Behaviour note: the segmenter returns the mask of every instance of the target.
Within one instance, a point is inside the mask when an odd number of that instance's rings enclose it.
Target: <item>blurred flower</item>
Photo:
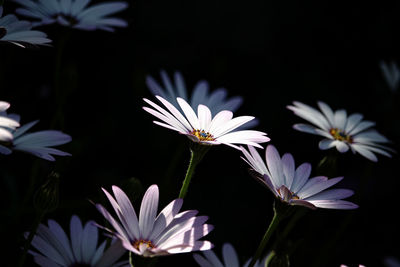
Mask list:
[[[4,116],[5,111],[9,108],[10,104],[9,103],[4,101],[0,101],[0,142],[7,142],[5,143],[12,141],[13,137],[12,133],[8,129],[14,130],[17,127],[19,127],[19,123],[16,121],[6,116]]]
[[[235,144],[246,144],[261,147],[259,143],[268,142],[270,139],[263,132],[251,130],[247,130],[233,131],[240,126],[254,119],[252,116],[242,116],[232,119],[233,115],[231,111],[225,110],[221,111],[212,118],[211,112],[208,107],[202,104],[198,105],[198,116],[184,99],[178,97],[177,101],[185,116],[170,103],[160,96],[156,96],[159,101],[168,109],[168,111],[147,99],[143,100],[154,108],[143,107],[143,109],[164,122],[154,121],[155,124],[174,130],[189,137],[194,142],[206,145],[213,145],[224,144],[239,149]]]
[[[211,94],[209,91],[209,85],[207,81],[203,80],[197,82],[192,91],[190,98],[188,96],[189,92],[186,87],[182,74],[179,72],[174,73],[174,84],[170,79],[164,69],[160,72],[163,83],[162,87],[150,76],[146,76],[146,83],[151,92],[156,96],[158,95],[162,97],[172,104],[175,108],[180,109],[180,105],[177,101],[177,96],[188,102],[193,109],[197,108],[199,104],[207,106],[210,109],[212,116],[223,110],[228,110],[235,112],[241,105],[243,101],[243,98],[239,96],[235,96],[227,99],[227,90],[224,88],[217,88]],[[253,119],[241,128],[252,128],[258,124],[258,119]]]
[[[183,201],[182,199],[177,199],[173,201],[162,210],[160,214],[156,217],[159,197],[159,191],[157,185],[153,185],[148,188],[143,198],[140,209],[139,220],[127,195],[117,186],[112,187],[115,199],[105,190],[103,190],[113,207],[120,221],[118,223],[105,208],[101,204],[96,204],[97,208],[109,222],[115,230],[115,232],[105,228],[121,240],[124,247],[128,250],[136,254],[146,257],[158,256],[179,253],[212,249],[212,244],[208,241],[200,241],[198,240],[209,233],[214,227],[204,223],[209,218],[205,216],[196,217],[197,211],[193,210],[178,213],[181,208]]]
[[[375,130],[370,128],[376,124],[366,120],[362,120],[364,116],[358,113],[354,113],[347,117],[347,111],[342,109],[334,112],[328,105],[323,102],[317,102],[321,112],[301,102],[293,101],[294,106],[286,106],[298,116],[312,123],[314,125],[304,124],[295,124],[293,128],[300,131],[322,136],[326,138],[319,142],[319,148],[325,150],[334,147],[341,153],[347,152],[350,148],[353,153],[357,152],[371,161],[377,161],[377,157],[373,152],[381,154],[391,158],[391,156],[387,151],[393,151],[393,150],[379,143],[389,143],[389,140]]]
[[[70,136],[59,131],[53,130],[48,130],[40,131],[32,133],[26,133],[29,129],[33,127],[39,121],[37,120],[26,124],[15,130],[10,130],[13,136],[13,140],[6,142],[0,142],[0,153],[7,155],[11,154],[13,150],[17,150],[26,152],[43,159],[51,161],[55,161],[55,159],[52,155],[64,156],[68,156],[72,154],[70,154],[51,147],[61,145],[72,141]],[[2,114],[18,122],[20,121],[20,116],[16,114],[10,114],[8,115],[4,112],[0,112],[0,116]]]
[[[91,0],[41,0],[37,1],[31,0],[13,0],[24,7],[16,9],[17,13],[34,19],[38,19],[41,21],[32,23],[34,26],[45,25],[54,23],[58,23],[64,26],[85,30],[99,30],[114,31],[114,27],[126,27],[127,25],[126,21],[118,18],[108,17],[110,15],[123,10],[127,8],[128,4],[120,1],[112,2],[100,3],[87,7]]]
[[[58,223],[53,220],[48,220],[48,226],[40,224],[38,229],[32,241],[32,245],[38,252],[31,250],[28,252],[34,257],[34,261],[39,265],[44,267],[51,266],[59,266],[66,267],[77,266],[100,267],[114,267],[126,265],[128,262],[115,262],[126,252],[118,240],[114,240],[109,248],[105,250],[106,244],[104,240],[97,248],[98,242],[98,229],[93,221],[88,221],[83,228],[80,218],[74,215],[71,219],[70,224],[70,239]]]
[[[400,267],[400,261],[396,258],[391,256],[384,258],[384,263],[385,267]]]
[[[314,209],[319,208],[342,209],[356,209],[358,206],[352,202],[341,200],[354,194],[353,190],[345,189],[338,189],[324,190],[330,187],[341,181],[344,177],[340,177],[329,179],[324,176],[319,176],[309,179],[311,171],[311,165],[308,163],[303,163],[296,170],[294,159],[292,155],[288,153],[284,154],[281,158],[277,150],[273,145],[269,145],[266,150],[266,165],[254,147],[248,146],[249,151],[241,147],[245,158],[242,157],[251,167],[255,171],[254,176],[272,191],[275,196],[282,201],[290,205],[299,205]]]
[[[349,267],[347,265],[341,264],[340,267]],[[365,265],[361,265],[360,263],[359,267],[365,267]]]
[[[399,86],[400,80],[400,72],[399,68],[395,62],[393,61],[388,64],[386,62],[382,61],[380,63],[380,67],[385,80],[388,86],[393,92],[397,90]]]
[[[31,30],[32,26],[31,22],[19,20],[15,15],[11,14],[2,17],[3,13],[3,8],[4,7],[0,6],[0,41],[8,42],[24,48],[30,45],[42,45],[50,43],[52,41],[48,39],[46,34],[40,31],[35,30]]]
[[[222,248],[222,252],[223,264],[220,260],[212,250],[202,252],[203,256],[198,254],[194,254],[193,256],[196,262],[202,267],[239,267],[241,266],[239,262],[238,256],[233,246],[229,243],[225,243]],[[256,261],[258,262],[253,266],[258,267],[262,267],[266,266],[265,263],[268,257],[266,257],[260,262]],[[249,265],[251,258],[242,266],[246,267]]]

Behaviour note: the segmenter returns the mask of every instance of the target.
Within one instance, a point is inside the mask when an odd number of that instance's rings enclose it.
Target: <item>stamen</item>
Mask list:
[[[191,131],[191,134],[195,136],[201,141],[214,141],[215,139],[212,134],[208,133],[210,132],[206,132],[203,130],[196,130],[198,129]]]
[[[335,140],[344,141],[349,142],[347,143],[352,143],[353,141],[352,137],[349,135],[348,135],[342,130],[335,128],[331,128],[329,132]]]
[[[151,241],[146,241],[148,240],[139,239],[141,240],[137,240],[133,243],[133,247],[137,249],[138,251],[140,247],[143,244],[147,245],[146,246],[146,248],[153,248],[155,247]]]

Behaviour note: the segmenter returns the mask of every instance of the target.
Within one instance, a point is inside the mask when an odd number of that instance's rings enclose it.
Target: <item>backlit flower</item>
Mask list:
[[[106,195],[119,219],[119,223],[101,204],[96,204],[97,208],[109,222],[116,232],[108,230],[121,240],[124,247],[128,250],[134,253],[142,256],[149,257],[211,249],[213,245],[208,241],[198,240],[208,234],[214,227],[205,223],[208,217],[204,216],[196,217],[197,211],[193,210],[186,211],[179,213],[183,203],[183,199],[177,199],[173,201],[168,205],[157,215],[159,192],[157,185],[152,185],[148,189],[143,197],[138,218],[134,209],[127,195],[117,186],[112,187],[115,198],[105,190],[103,190]]]
[[[160,72],[163,84],[162,87],[152,76],[147,76],[146,81],[147,86],[154,95],[158,95],[162,97],[172,104],[176,108],[180,111],[180,106],[177,101],[177,96],[188,102],[193,109],[197,108],[199,104],[207,106],[210,109],[212,116],[223,110],[228,110],[235,112],[241,105],[243,101],[243,97],[237,96],[227,98],[228,91],[224,88],[218,88],[211,92],[209,92],[209,85],[207,81],[203,80],[197,82],[192,91],[187,90],[183,76],[180,72],[174,72],[174,82],[172,82],[166,72],[163,70]],[[246,128],[248,129],[258,125],[258,120],[256,118],[240,128],[242,129]]]
[[[351,190],[347,189],[336,189],[324,190],[330,187],[341,181],[343,177],[332,178],[330,179],[324,176],[318,176],[309,179],[311,171],[311,165],[305,162],[295,169],[295,164],[293,156],[288,153],[284,154],[281,158],[277,150],[273,145],[269,145],[266,150],[266,165],[254,147],[248,146],[249,151],[242,147],[242,151],[244,155],[244,159],[251,167],[255,174],[254,176],[270,189],[277,198],[290,205],[299,205],[314,209],[319,208],[342,209],[354,209],[358,207],[356,204],[341,199],[349,197],[355,193]]]
[[[13,14],[9,14],[2,17],[3,13],[3,8],[4,7],[0,6],[0,41],[7,42],[14,44],[23,48],[27,47],[29,45],[42,45],[50,43],[52,40],[48,39],[46,34],[40,31],[35,30],[31,30],[32,26],[31,22],[27,21],[20,20]]]
[[[159,101],[168,109],[166,110],[146,98],[143,100],[153,108],[143,107],[143,109],[164,122],[154,121],[155,124],[174,130],[189,137],[194,142],[206,145],[213,145],[224,144],[239,149],[235,144],[246,144],[261,147],[259,143],[269,142],[270,138],[266,137],[266,133],[253,130],[235,130],[255,118],[251,116],[242,116],[233,118],[233,113],[227,110],[223,110],[217,113],[213,118],[210,110],[207,106],[200,104],[197,109],[197,115],[188,103],[183,99],[178,97],[177,101],[180,107],[183,111],[184,115],[170,103],[160,96],[156,96]]]
[[[13,137],[11,130],[13,130],[17,127],[19,127],[19,123],[16,121],[12,119],[7,117],[7,115],[5,115],[5,111],[9,108],[10,104],[9,103],[4,101],[0,101],[0,142],[8,142],[12,141]]]
[[[52,155],[64,156],[68,156],[72,154],[51,147],[61,145],[72,141],[70,136],[59,131],[53,130],[47,130],[30,133],[25,133],[32,127],[40,121],[37,120],[26,124],[15,130],[10,130],[11,134],[12,132],[13,139],[5,142],[0,142],[0,153],[7,155],[11,154],[13,150],[22,151],[31,154],[40,158],[45,159],[50,161],[54,161],[55,159]],[[2,114],[18,122],[20,121],[20,116],[16,114],[10,114],[8,115],[4,112],[0,112],[0,116]]]
[[[314,125],[304,124],[295,124],[293,128],[300,131],[322,136],[326,138],[319,142],[319,148],[325,150],[334,147],[341,153],[347,152],[350,148],[353,153],[357,152],[371,161],[377,161],[376,153],[391,157],[387,151],[393,151],[393,150],[380,144],[389,142],[389,140],[375,130],[370,128],[376,124],[374,122],[363,120],[363,115],[358,113],[354,113],[348,116],[346,110],[341,109],[334,112],[328,105],[323,102],[317,102],[321,112],[303,103],[295,101],[293,106],[288,106],[288,109],[292,110],[296,115],[312,123]]]
[[[70,238],[58,223],[53,220],[48,220],[48,226],[40,224],[36,233],[32,241],[32,245],[36,250],[29,250],[29,253],[34,256],[34,261],[39,265],[45,267],[52,266],[69,267],[74,266],[97,267],[112,267],[127,266],[127,262],[116,262],[126,251],[122,246],[120,240],[113,240],[111,246],[106,249],[106,241],[103,241],[98,247],[98,228],[93,221],[89,221],[83,226],[79,217],[74,215],[71,219],[70,224]]]
[[[224,243],[222,250],[222,257],[223,261],[220,260],[215,253],[211,250],[202,252],[203,256],[198,254],[194,254],[193,256],[196,262],[202,267],[239,267],[241,266],[239,262],[238,256],[233,246],[229,243]],[[261,262],[257,261],[254,267],[262,267],[266,266],[265,264],[267,257],[265,257]],[[249,259],[243,266],[246,267],[250,264],[251,259]]]
[[[13,0],[24,7],[16,9],[17,13],[40,21],[34,22],[35,26],[58,23],[64,26],[85,30],[99,30],[114,31],[114,27],[126,27],[127,25],[126,21],[113,17],[108,17],[111,15],[127,8],[128,4],[120,1],[100,3],[89,6],[90,0],[41,0],[37,1],[33,0]]]

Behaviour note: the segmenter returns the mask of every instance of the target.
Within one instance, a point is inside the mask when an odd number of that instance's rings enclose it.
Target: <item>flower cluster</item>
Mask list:
[[[159,186],[152,182],[143,195],[139,209],[134,209],[135,199],[141,196],[141,189],[130,190],[115,183],[99,185],[100,197],[89,196],[92,207],[101,222],[89,218],[84,225],[79,215],[72,215],[67,232],[56,220],[48,219],[45,225],[41,220],[59,207],[60,177],[53,169],[44,185],[34,189],[41,182],[33,176],[22,206],[32,198],[37,220],[31,230],[24,233],[25,243],[22,247],[19,267],[23,265],[26,255],[39,266],[90,267],[105,267],[134,266],[136,261],[150,261],[157,257],[175,254],[198,252],[188,258],[202,267],[234,267],[287,266],[289,256],[283,243],[297,220],[304,216],[301,212],[322,209],[353,210],[360,207],[350,199],[357,191],[347,188],[334,188],[346,175],[331,178],[329,173],[311,175],[314,168],[309,161],[296,166],[292,153],[280,154],[267,133],[255,128],[260,125],[258,119],[251,115],[234,116],[245,100],[240,96],[228,97],[227,88],[217,88],[211,92],[209,82],[200,80],[191,91],[187,89],[183,76],[180,72],[174,72],[173,81],[163,69],[161,73],[162,85],[148,74],[145,83],[152,94],[151,98],[141,97],[145,103],[142,109],[155,118],[154,124],[171,130],[187,137],[191,158],[178,196],[159,211],[160,195]],[[231,165],[232,170],[239,169],[241,163],[250,169],[250,175],[268,190],[261,191],[266,195],[272,193],[273,199],[271,222],[264,235],[260,234],[251,238],[260,242],[252,255],[239,254],[230,242],[222,245],[222,259],[213,251],[212,235],[224,226],[209,223],[213,218],[199,214],[195,209],[182,210],[189,185],[197,167],[211,147],[217,147],[222,144],[232,148],[229,153],[238,153],[237,162]],[[128,27],[126,20],[112,16],[128,8],[128,3],[119,1],[106,2],[85,0],[12,0],[19,5],[15,12],[34,21],[19,20],[14,14],[3,15],[3,7],[0,5],[0,41],[11,43],[23,48],[33,45],[49,45],[51,41],[46,33],[32,29],[38,26],[53,24],[86,31],[99,30],[114,32],[116,27]],[[390,140],[373,128],[375,123],[365,119],[361,113],[348,114],[345,109],[334,110],[326,103],[317,101],[318,109],[298,101],[293,101],[287,108],[310,124],[297,123],[292,126],[295,130],[324,137],[319,143],[320,152],[333,148],[342,153],[352,151],[373,162],[378,162],[377,154],[391,158],[395,152],[390,146]],[[21,115],[9,113],[10,103],[0,100],[0,154],[6,156],[19,150],[45,160],[50,168],[58,169],[60,164],[55,167],[56,156],[72,156],[72,153],[54,148],[72,142],[72,136],[58,130],[45,130],[29,132],[40,120],[21,124]],[[381,63],[381,68],[388,86],[394,91],[399,87],[400,75],[397,65]],[[62,88],[57,87],[63,76],[57,73],[62,68],[57,64],[54,94],[57,108],[62,109],[64,102]],[[202,205],[202,199],[193,199],[185,205]],[[58,119],[59,112],[54,112],[54,119]],[[169,186],[179,189],[172,181]],[[245,217],[251,224],[254,219]],[[104,189],[111,184],[111,191]],[[396,263],[391,257],[387,262]],[[213,169],[221,165],[215,164]]]

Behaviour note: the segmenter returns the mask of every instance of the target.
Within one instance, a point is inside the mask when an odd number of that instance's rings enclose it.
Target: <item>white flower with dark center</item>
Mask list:
[[[244,155],[243,159],[248,163],[254,172],[254,176],[263,184],[268,187],[277,198],[290,205],[299,205],[314,209],[318,208],[339,209],[354,209],[358,207],[356,204],[342,199],[352,196],[354,192],[348,189],[336,189],[324,190],[330,187],[341,181],[343,177],[332,178],[330,179],[324,176],[318,176],[309,179],[311,171],[311,165],[308,163],[303,163],[296,170],[294,159],[292,155],[288,153],[284,154],[281,158],[277,150],[273,145],[269,145],[266,150],[266,165],[254,147],[248,146],[249,151],[242,147],[241,148]]]
[[[13,0],[24,7],[16,9],[16,13],[41,21],[34,22],[34,26],[44,25],[58,23],[64,26],[85,30],[98,30],[114,31],[114,27],[127,27],[127,22],[121,19],[108,16],[121,11],[127,8],[128,4],[120,1],[100,3],[89,6],[90,0]]]
[[[213,245],[208,241],[198,240],[208,234],[213,228],[213,226],[206,224],[208,217],[204,216],[196,217],[197,211],[193,210],[185,211],[179,213],[183,203],[183,199],[177,199],[173,201],[168,205],[157,215],[159,192],[157,185],[152,185],[148,189],[143,197],[138,218],[134,209],[127,195],[117,186],[112,187],[115,198],[105,190],[103,190],[106,195],[119,219],[119,223],[101,204],[96,204],[97,208],[111,225],[116,232],[105,228],[122,241],[123,246],[131,252],[145,257],[149,257],[211,249]]]
[[[153,108],[143,107],[143,109],[164,122],[154,121],[154,123],[159,125],[176,131],[187,136],[193,141],[205,145],[215,145],[224,144],[239,149],[235,144],[245,144],[262,147],[258,144],[270,141],[264,132],[252,130],[235,130],[255,118],[251,116],[242,116],[233,118],[233,113],[227,110],[223,110],[216,114],[213,119],[210,109],[207,106],[200,104],[197,109],[197,115],[188,103],[183,99],[178,97],[177,101],[180,107],[183,111],[184,115],[170,103],[160,96],[156,96],[159,101],[168,109],[166,110],[146,98],[143,100]]]
[[[211,250],[202,252],[203,256],[198,254],[194,254],[193,256],[198,265],[202,267],[239,267],[241,266],[239,262],[238,256],[233,246],[229,243],[224,243],[222,250],[222,257],[223,261],[220,260],[215,253]],[[264,267],[266,263],[267,257],[266,257],[261,261],[257,261],[254,267]],[[249,259],[243,266],[246,267],[250,264],[251,259]]]
[[[11,132],[13,129],[14,131],[16,127],[19,127],[19,122],[7,117],[7,115],[4,115],[6,111],[10,106],[10,104],[9,103],[4,101],[0,101],[0,142],[8,142],[12,141],[13,137],[12,133]]]
[[[397,90],[399,86],[400,82],[400,72],[399,68],[395,62],[393,61],[387,64],[386,62],[382,61],[380,63],[380,67],[384,78],[388,86],[393,92]]]
[[[74,215],[71,219],[70,224],[70,238],[65,232],[59,224],[53,220],[48,220],[48,226],[40,224],[36,233],[32,241],[32,245],[36,250],[29,250],[29,253],[34,256],[34,261],[39,265],[45,267],[109,267],[130,266],[125,262],[116,262],[126,251],[119,240],[113,240],[111,245],[106,250],[106,241],[103,241],[98,247],[98,228],[93,221],[89,221],[83,226],[79,217]]]
[[[45,159],[51,161],[55,161],[55,159],[52,155],[64,156],[68,156],[72,154],[53,148],[51,147],[61,145],[72,141],[70,136],[59,131],[53,130],[47,130],[30,133],[25,133],[32,127],[40,121],[37,120],[26,124],[15,130],[7,129],[12,133],[13,139],[11,140],[0,142],[0,153],[7,155],[11,154],[13,150],[21,151],[29,153],[40,158]],[[20,116],[16,114],[8,114],[4,112],[0,112],[0,116],[3,114],[9,118],[19,122]]]
[[[31,30],[32,26],[31,22],[27,21],[19,20],[15,15],[11,14],[6,15],[2,18],[3,12],[3,8],[4,7],[0,6],[0,41],[4,42],[8,42],[24,48],[30,45],[41,45],[48,44],[52,41],[47,38],[46,34],[40,31],[35,30]]]
[[[362,120],[364,116],[358,113],[354,113],[348,116],[346,110],[342,109],[333,112],[329,106],[323,102],[317,102],[321,112],[303,103],[295,101],[292,107],[290,104],[287,108],[291,110],[298,116],[312,123],[314,125],[304,124],[295,124],[293,128],[300,131],[322,136],[326,138],[319,142],[319,148],[325,150],[334,147],[341,153],[347,152],[350,148],[353,153],[357,152],[371,161],[377,161],[376,153],[391,157],[388,152],[393,150],[381,144],[390,142],[389,140],[375,130],[370,128],[376,124],[372,121]]]

